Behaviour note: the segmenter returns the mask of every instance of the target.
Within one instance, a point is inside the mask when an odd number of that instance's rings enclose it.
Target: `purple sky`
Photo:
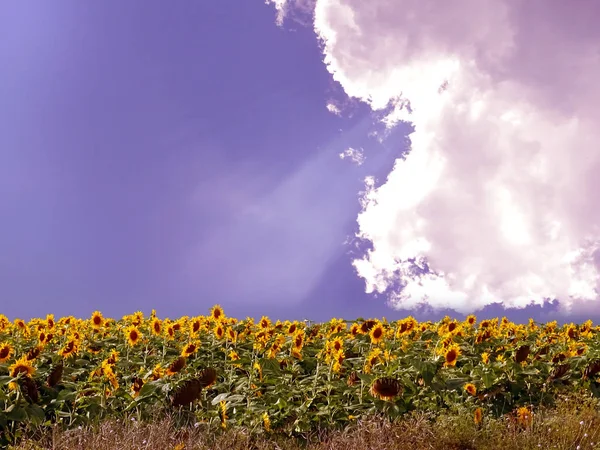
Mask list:
[[[219,302],[228,314],[238,317],[268,315],[279,319],[376,317],[401,318],[409,312],[387,307],[385,295],[369,294],[352,264],[370,245],[344,243],[358,231],[359,197],[366,176],[374,176],[379,185],[393,168],[394,160],[407,151],[408,125],[397,126],[382,140],[372,134],[384,129],[366,103],[350,100],[323,63],[322,49],[312,28],[292,21],[282,28],[275,25],[274,9],[260,1],[201,2],[107,1],[97,2],[5,2],[0,5],[0,276],[1,312],[13,319],[53,314],[87,316],[97,309],[112,317],[156,308],[160,316],[198,315]],[[554,307],[503,310],[497,305],[476,313],[480,316],[504,315],[519,321],[531,316],[545,321]],[[338,156],[348,148],[363,149],[367,158],[361,166]],[[415,317],[437,319],[449,311],[411,312]],[[346,113],[338,116],[326,109],[328,102],[344,106]]]

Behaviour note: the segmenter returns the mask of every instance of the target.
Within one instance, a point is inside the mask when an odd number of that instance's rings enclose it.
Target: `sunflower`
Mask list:
[[[444,366],[448,367],[451,366],[455,366],[459,355],[460,355],[460,349],[457,345],[453,345],[449,347],[444,356],[445,359]]]
[[[78,348],[77,341],[73,339],[70,339],[67,343],[59,352],[60,355],[65,358],[69,357],[76,354],[78,352]]]
[[[106,361],[107,363],[108,364],[113,365],[118,361],[119,357],[119,352],[114,349],[112,349],[110,354]]]
[[[140,311],[136,311],[133,315],[131,322],[132,325],[137,327],[139,326],[143,323],[144,319],[144,317],[143,312]]]
[[[164,370],[159,363],[154,368],[152,372],[151,377],[152,381],[155,381],[161,378],[162,378],[163,374],[164,374]]]
[[[227,335],[228,341],[232,343],[236,343],[237,339],[237,334],[233,328],[231,327],[227,327]]]
[[[151,324],[151,331],[153,335],[158,336],[162,333],[162,324],[161,320],[156,317],[152,319]]]
[[[381,354],[382,352],[380,348],[374,348],[367,356],[365,362],[364,369],[365,373],[370,373],[373,366],[374,366],[381,361]]]
[[[172,405],[176,407],[188,405],[193,402],[199,397],[201,390],[201,386],[199,380],[195,379],[189,379],[180,385],[173,396],[171,401]]]
[[[142,335],[139,330],[135,325],[131,325],[125,330],[125,334],[127,339],[128,344],[132,347],[136,345],[141,339]]]
[[[524,427],[528,427],[532,423],[533,419],[533,414],[526,406],[518,408],[516,415],[517,417],[517,421],[520,425]]]
[[[383,339],[385,335],[384,329],[382,324],[381,323],[377,323],[377,324],[373,326],[369,333],[370,338],[372,343],[376,345],[380,343]]]
[[[221,422],[221,427],[225,429],[228,417],[227,414],[227,406],[225,401],[221,400],[219,403],[220,414]]]
[[[139,396],[139,393],[144,384],[144,380],[138,377],[134,377],[131,388],[132,392],[132,396],[135,398]]]
[[[521,345],[517,350],[514,357],[515,358],[515,362],[520,363],[525,362],[530,352],[530,346],[528,345]]]
[[[293,336],[293,349],[299,352],[303,347],[305,338],[305,334],[304,330],[298,330]]]
[[[469,394],[473,396],[475,396],[477,391],[476,387],[474,384],[470,383],[466,383],[464,386],[464,390]]]
[[[350,329],[350,334],[354,337],[356,337],[359,333],[360,335],[360,326],[357,324],[359,323],[353,323]]]
[[[262,316],[260,321],[259,322],[259,328],[262,328],[260,329],[265,330],[271,327],[271,323],[270,319],[266,316]]]
[[[35,370],[29,361],[25,358],[21,358],[14,363],[14,364],[9,367],[11,377],[15,377],[22,373],[27,376],[31,376],[34,374]]]
[[[193,342],[189,342],[189,343],[185,345],[181,352],[181,356],[186,357],[188,357],[197,352],[198,348],[199,348],[200,344],[197,340]]]
[[[217,304],[218,305],[214,305],[210,311],[210,316],[213,321],[217,322],[221,321],[224,317],[224,312],[221,306]]]
[[[298,327],[296,322],[291,322],[287,327],[287,333],[288,335],[292,335],[296,332]]]
[[[482,362],[485,364],[488,364],[489,360],[489,353],[487,352],[482,352],[481,355]]]
[[[216,382],[217,378],[217,373],[215,369],[210,367],[205,369],[201,370],[197,378],[202,388],[208,388],[212,386]]]
[[[269,416],[267,412],[264,412],[262,416],[263,422],[264,427],[267,432],[271,432],[271,424]]]
[[[360,380],[357,373],[358,372],[352,371],[347,380],[347,385],[349,386],[353,386],[359,382]]]
[[[475,315],[472,314],[468,316],[467,315],[466,322],[469,325],[474,325],[476,323],[476,319],[477,320]]]
[[[37,346],[29,350],[26,355],[25,358],[27,361],[31,361],[35,359],[40,353],[43,348],[42,344]]]
[[[383,378],[379,378],[374,381],[370,389],[370,393],[375,397],[387,401],[392,399],[400,394],[402,390],[402,388],[400,384],[397,380],[392,378],[385,377]]]
[[[198,318],[194,318],[191,323],[190,326],[190,328],[191,334],[195,334],[199,332],[201,327],[202,327],[202,321]]]
[[[105,360],[102,364],[102,371],[104,375],[109,382],[115,390],[118,389],[119,385],[116,375],[114,372],[112,365],[108,364],[107,364]]]
[[[370,332],[371,329],[375,326],[377,322],[373,320],[367,320],[361,323],[360,330],[362,334],[366,334]]]
[[[332,368],[333,372],[335,373],[339,373],[342,369],[342,365],[345,358],[345,354],[342,352],[337,352],[334,356],[334,362]]]
[[[170,376],[175,374],[179,372],[185,367],[186,363],[186,359],[184,356],[180,356],[169,365],[167,369],[166,374]]]
[[[55,324],[54,315],[52,314],[48,314],[46,318],[46,327],[50,330],[52,330],[54,328]]]
[[[11,356],[13,352],[13,348],[10,344],[6,343],[2,344],[0,344],[0,362],[4,362],[8,360]]]
[[[165,330],[165,334],[167,338],[167,339],[171,340],[174,339],[175,333],[174,325],[170,324],[166,326]]]
[[[475,424],[479,424],[482,422],[482,418],[483,412],[481,407],[477,407],[474,413],[474,422]]]
[[[62,361],[61,362],[53,367],[50,372],[47,378],[47,383],[49,387],[53,387],[57,385],[60,381],[62,377],[64,367]]]
[[[22,331],[27,335],[29,334],[29,329],[26,323],[21,319],[18,319],[18,318],[14,320],[14,324],[17,328],[18,329]]]
[[[94,329],[98,329],[102,327],[104,324],[104,319],[100,311],[94,311],[92,315],[90,321],[91,319],[91,324]]]
[[[334,340],[330,342],[330,350],[334,353],[338,353],[342,351],[343,349],[343,343],[344,343],[343,339],[338,337],[334,339]]]
[[[96,354],[100,353],[101,349],[102,351],[102,347],[101,345],[92,343],[88,345],[87,350],[90,353],[95,355]]]
[[[220,322],[217,322],[217,324],[214,328],[213,331],[216,338],[217,336],[217,339],[221,339],[224,337],[225,333],[225,332],[224,328]]]

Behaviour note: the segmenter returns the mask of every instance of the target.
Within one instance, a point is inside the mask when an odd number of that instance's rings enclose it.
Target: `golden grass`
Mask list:
[[[256,432],[240,427],[229,428],[224,430],[204,424],[181,428],[175,425],[176,417],[165,418],[151,423],[140,423],[133,419],[119,421],[107,420],[94,427],[62,431],[56,427],[51,431],[22,441],[19,446],[10,448],[23,450],[54,449],[78,449],[101,450],[118,448],[124,450],[142,449],[261,450],[369,450],[373,449],[400,450],[461,450],[478,449],[495,450],[600,449],[600,401],[580,398],[566,398],[559,401],[555,407],[534,411],[532,425],[525,427],[507,416],[496,419],[485,417],[480,425],[475,424],[472,416],[457,411],[436,416],[426,413],[414,413],[394,422],[384,419],[370,419],[354,423],[341,430],[324,430],[303,436],[290,437],[285,435]]]

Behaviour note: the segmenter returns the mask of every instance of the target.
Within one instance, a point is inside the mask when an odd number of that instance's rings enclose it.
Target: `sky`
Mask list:
[[[481,317],[569,321],[600,320],[600,210],[598,206],[600,155],[599,109],[600,33],[594,23],[600,8],[594,0],[580,0],[574,8],[559,0],[501,0],[491,5],[477,0],[371,0],[236,0],[169,3],[157,0],[64,2],[2,2],[0,15],[0,312],[12,319],[47,315],[87,317],[97,309],[111,318],[155,308],[160,317],[204,314],[218,302],[229,316],[324,320],[331,318],[383,317],[393,320],[412,315],[421,321],[474,313]]]

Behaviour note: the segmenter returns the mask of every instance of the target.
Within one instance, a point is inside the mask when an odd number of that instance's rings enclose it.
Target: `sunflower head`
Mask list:
[[[134,399],[135,398],[139,396],[139,393],[144,384],[144,380],[136,376],[133,379],[131,388]]]
[[[528,345],[521,345],[517,350],[514,357],[515,358],[515,362],[520,363],[525,362],[530,352],[530,346]]]
[[[186,358],[182,356],[180,356],[169,365],[166,372],[169,376],[173,375],[179,372],[185,367],[186,363]]]
[[[181,354],[181,356],[186,357],[188,357],[197,352],[197,351],[199,347],[199,342],[195,341],[196,342],[190,342],[183,347]]]
[[[190,328],[191,333],[194,334],[200,331],[202,324],[201,320],[198,318],[194,318],[191,323]]]
[[[377,322],[374,320],[365,320],[360,326],[360,330],[362,334],[366,334],[370,332],[372,328],[376,325]]]
[[[65,358],[69,357],[76,354],[78,351],[78,345],[76,340],[74,339],[70,339],[66,344],[59,352],[60,355]]]
[[[217,377],[217,371],[213,368],[207,368],[200,371],[200,372],[197,378],[199,381],[202,388],[207,388],[213,385],[216,381]]]
[[[379,378],[374,381],[371,387],[370,392],[374,397],[377,397],[383,400],[391,400],[397,396],[402,392],[402,388],[399,382],[395,379],[387,377],[382,377],[384,378]]]
[[[30,362],[25,358],[21,358],[17,361],[12,365],[11,365],[9,369],[11,377],[15,377],[20,374],[24,374],[27,376],[31,376],[34,374],[35,370]]]
[[[271,327],[271,323],[270,319],[266,316],[262,316],[260,321],[259,322],[259,328],[263,330],[269,329]]]
[[[477,407],[474,413],[474,423],[476,424],[480,424],[482,421],[483,412],[481,407]]]
[[[8,360],[12,355],[14,351],[12,346],[8,343],[3,343],[5,344],[0,344],[0,362],[4,362]]]
[[[232,327],[228,327],[227,330],[227,337],[230,342],[235,343],[237,340],[237,334],[233,328]]]
[[[381,323],[378,323],[372,327],[369,333],[370,338],[372,343],[377,345],[378,344],[383,340],[385,334],[383,326]]]
[[[219,305],[217,304],[212,307],[210,312],[210,316],[212,320],[218,322],[224,319],[225,315],[224,314],[223,308]]]
[[[220,340],[221,339],[223,338],[225,334],[225,330],[223,326],[219,321],[214,328],[213,332],[214,332],[215,337]]]
[[[530,426],[533,420],[533,415],[532,411],[528,408],[524,406],[519,408],[518,407],[516,414],[518,424],[522,426],[522,427],[526,427]]]
[[[343,347],[343,339],[338,337],[333,340],[330,344],[330,348],[333,353],[338,353],[342,351]]]
[[[90,320],[91,324],[94,329],[98,329],[102,327],[104,324],[104,319],[100,311],[95,311],[92,315]]]
[[[199,396],[202,388],[201,384],[198,379],[189,379],[182,383],[176,391],[173,397],[171,402],[174,407],[184,406],[188,405],[196,400]]]
[[[46,318],[46,327],[50,330],[54,328],[55,324],[54,315],[52,314],[48,314]]]
[[[295,333],[298,327],[296,322],[293,322],[289,324],[287,328],[287,334],[292,335]]]
[[[47,383],[49,387],[53,387],[57,385],[60,381],[62,377],[64,367],[62,361],[61,362],[53,367],[49,374],[47,378]]]
[[[460,349],[457,345],[453,345],[449,347],[445,353],[444,358],[445,359],[444,366],[448,367],[451,366],[455,366],[457,361],[460,354]]]
[[[151,331],[153,335],[158,336],[161,334],[162,330],[162,324],[161,320],[155,317],[154,317],[151,322]]]
[[[352,371],[347,380],[347,385],[349,386],[353,386],[357,384],[360,380],[356,371]]]
[[[293,346],[295,350],[299,351],[303,348],[305,336],[305,334],[303,330],[299,330],[294,334],[293,339]]]
[[[464,385],[464,390],[469,394],[475,397],[477,390],[475,385],[471,383],[468,383]]]
[[[130,325],[125,331],[126,338],[129,345],[133,347],[134,346],[141,340],[142,336],[142,335],[139,330],[135,325]]]

